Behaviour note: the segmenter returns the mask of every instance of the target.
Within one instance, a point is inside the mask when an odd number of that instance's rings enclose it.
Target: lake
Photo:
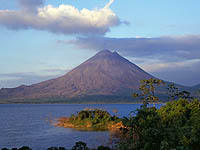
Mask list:
[[[45,150],[49,147],[55,146],[59,147],[60,146],[70,148],[75,145],[76,142],[81,141],[86,142],[89,147],[95,147],[102,144],[105,145],[109,140],[109,132],[105,131],[101,132],[91,131],[78,131],[73,129],[57,127],[52,126],[49,121],[50,120],[65,116],[69,116],[74,113],[86,108],[99,108],[107,110],[109,113],[117,115],[121,117],[124,116],[128,116],[129,112],[135,110],[140,107],[140,104],[0,104],[0,148],[6,147],[9,148],[25,146],[29,146],[34,150]],[[113,110],[117,110],[118,112],[114,114]],[[157,107],[161,107],[158,104]]]

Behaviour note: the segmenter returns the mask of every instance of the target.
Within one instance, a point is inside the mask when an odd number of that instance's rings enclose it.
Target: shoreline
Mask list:
[[[70,117],[60,117],[62,118],[58,118],[56,123],[53,124],[53,126],[57,127],[70,128],[80,131],[117,131],[121,128],[124,127],[122,121],[116,122],[118,123],[111,122],[105,125],[103,126],[105,127],[92,127],[92,126],[88,121],[88,124],[84,125],[76,125],[69,121],[70,119]]]
[[[59,102],[53,103],[45,103],[31,102],[26,102],[24,103],[20,102],[8,103],[4,103],[0,102],[0,105],[7,104],[65,104],[74,105],[75,104],[79,105],[80,104],[80,105],[84,104],[82,105],[86,104],[84,105],[91,104],[105,104],[103,105],[107,104],[111,105],[109,104],[141,104],[141,105],[144,103],[140,102],[126,103],[94,103],[96,102],[92,103],[63,103],[64,102],[60,103]],[[170,101],[166,101],[168,102],[159,102],[154,104],[165,104]],[[152,104],[154,103],[150,103],[150,105]]]
[[[106,110],[100,109],[87,109],[89,108],[82,110],[76,114],[73,114],[69,117],[61,117],[57,118],[53,125],[56,127],[72,128],[77,130],[94,131],[114,131],[118,130],[123,127],[124,127],[122,120],[118,117],[114,115],[110,115]]]

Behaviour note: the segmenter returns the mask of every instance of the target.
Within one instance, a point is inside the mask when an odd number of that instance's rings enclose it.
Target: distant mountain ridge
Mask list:
[[[95,102],[98,99],[100,103],[102,99],[112,100],[112,102],[115,102],[115,99],[120,99],[122,100],[131,98],[131,93],[139,88],[140,80],[152,78],[155,78],[128,60],[119,55],[117,52],[112,52],[108,50],[104,50],[99,52],[95,55],[72,70],[64,75],[60,77],[42,82],[28,86],[23,85],[15,88],[4,88],[0,90],[0,101],[6,99],[12,102],[55,102],[59,101],[66,102],[76,102],[77,98],[79,102],[81,102],[87,99],[91,102]]]
[[[192,86],[192,88],[196,89],[200,89],[200,84],[199,84]]]

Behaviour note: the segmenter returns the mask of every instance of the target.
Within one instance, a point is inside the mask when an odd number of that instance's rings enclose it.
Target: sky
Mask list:
[[[156,77],[165,80],[188,86],[192,86],[200,83],[200,14],[200,0],[147,0],[50,0],[0,0],[0,88],[16,87],[20,85],[28,85],[36,83],[63,75],[86,60],[94,55],[99,51],[105,49],[116,51],[121,55]]]

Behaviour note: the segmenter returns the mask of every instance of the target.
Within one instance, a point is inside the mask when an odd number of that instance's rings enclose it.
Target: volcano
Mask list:
[[[123,99],[131,96],[131,92],[139,88],[140,80],[154,78],[154,77],[143,70],[139,67],[128,60],[121,56],[116,52],[112,52],[108,50],[104,50],[97,53],[97,54],[81,64],[80,65],[64,75],[60,77],[35,84],[28,86],[24,85],[14,88],[2,88],[0,91],[0,100],[9,99],[12,103],[12,101],[17,102],[21,100],[28,102],[34,102],[34,100],[39,99],[38,102],[44,102],[44,100],[54,101],[55,100],[62,100],[62,102],[71,102],[74,100],[79,99],[79,101],[89,99],[93,100],[100,99],[100,97],[107,97],[108,101],[117,97],[119,99]]]

